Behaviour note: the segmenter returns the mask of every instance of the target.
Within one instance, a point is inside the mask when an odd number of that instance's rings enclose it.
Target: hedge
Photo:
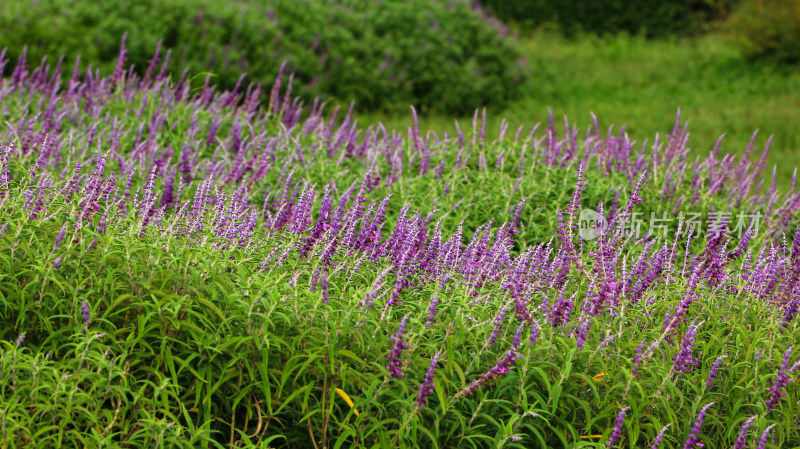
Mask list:
[[[468,113],[481,106],[501,106],[518,92],[528,75],[514,42],[478,14],[466,0],[270,0],[266,1],[158,0],[6,0],[0,3],[0,48],[7,47],[9,56],[17,59],[26,45],[29,63],[35,66],[44,55],[65,55],[68,62],[80,54],[83,68],[89,63],[106,75],[113,69],[123,33],[127,32],[129,59],[140,73],[145,70],[159,42],[171,50],[170,69],[175,78],[188,66],[191,75],[211,72],[220,88],[233,88],[242,72],[247,72],[247,80],[270,85],[284,60],[295,75],[294,90],[307,100],[318,96],[343,102],[355,100],[359,110],[407,110],[413,103],[423,112],[430,110],[445,113]]]

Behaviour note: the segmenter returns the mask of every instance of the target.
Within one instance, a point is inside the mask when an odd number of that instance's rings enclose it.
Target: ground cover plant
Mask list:
[[[112,75],[0,60],[13,68],[0,84],[0,264],[0,439],[4,447],[684,447],[800,447],[800,391],[794,379],[800,369],[798,314],[800,307],[800,188],[779,189],[767,173],[768,143],[735,156],[717,147],[702,157],[689,157],[688,129],[679,116],[671,130],[646,142],[633,142],[624,131],[555,121],[517,129],[502,124],[495,139],[488,139],[484,112],[450,134],[424,133],[416,123],[405,130],[360,126],[354,112],[292,98],[288,72],[277,78],[262,104],[257,86],[221,91],[206,83],[167,77],[157,61],[140,77],[126,66],[124,45]]]

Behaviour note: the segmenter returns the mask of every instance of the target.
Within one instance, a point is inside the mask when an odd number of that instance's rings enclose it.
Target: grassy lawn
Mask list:
[[[508,119],[513,130],[519,124],[529,125],[547,119],[547,108],[551,109],[561,124],[565,115],[582,130],[591,123],[591,112],[595,113],[602,127],[626,125],[629,134],[637,141],[652,140],[657,132],[662,135],[670,130],[680,106],[682,119],[689,121],[690,138],[689,144],[696,153],[701,155],[709,151],[722,133],[726,134],[722,147],[727,151],[737,153],[745,148],[755,129],[760,129],[755,145],[761,149],[769,136],[774,135],[769,163],[776,165],[779,182],[785,185],[790,179],[800,147],[798,120],[800,116],[800,70],[747,61],[742,58],[734,45],[719,36],[711,35],[700,38],[675,41],[647,41],[638,37],[590,38],[574,41],[544,34],[537,34],[520,39],[528,61],[537,76],[527,95],[504,110],[490,113],[489,128],[495,134],[502,119]],[[439,131],[454,130],[453,118],[432,116],[421,120],[422,127]],[[410,125],[410,115],[401,117],[380,115],[365,116],[361,119],[369,124],[380,121],[399,127]]]

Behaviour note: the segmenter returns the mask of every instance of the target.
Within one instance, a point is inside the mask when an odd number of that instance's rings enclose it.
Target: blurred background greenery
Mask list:
[[[489,107],[489,134],[506,118],[513,128],[546,120],[549,107],[560,121],[565,115],[582,129],[590,124],[593,111],[603,127],[623,125],[638,143],[669,131],[680,106],[683,118],[690,121],[690,144],[697,152],[708,152],[721,133],[727,134],[722,146],[729,152],[743,151],[754,130],[759,128],[758,147],[773,135],[771,163],[776,164],[779,182],[786,185],[800,153],[800,0],[479,0],[228,0],[5,0],[0,3],[0,48],[6,47],[10,58],[18,59],[26,47],[29,65],[37,65],[44,56],[65,55],[67,68],[80,53],[82,71],[90,65],[104,73],[113,70],[123,33],[128,32],[129,60],[143,73],[159,42],[171,50],[170,68],[175,79],[188,67],[187,75],[200,85],[208,72],[221,88],[231,89],[244,71],[249,81],[270,85],[283,62],[294,76],[294,91],[308,101],[316,97],[345,105],[354,100],[362,124],[384,123],[401,128],[410,125],[412,103],[421,111],[423,129],[454,130],[454,120],[469,121],[475,108]]]

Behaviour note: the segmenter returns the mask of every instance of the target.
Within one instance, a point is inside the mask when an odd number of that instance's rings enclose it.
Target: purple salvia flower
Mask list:
[[[91,323],[90,309],[88,305],[87,299],[84,299],[81,306],[81,310],[83,314],[83,317],[84,327],[83,331],[85,334],[88,328]]]
[[[119,53],[114,72],[112,76],[112,84],[116,85],[121,81],[124,73],[124,67],[128,52],[126,48],[127,32],[123,33],[123,34]]]
[[[775,424],[772,424],[765,429],[759,439],[756,449],[766,449],[767,439],[771,430],[775,427]]]
[[[7,229],[8,225],[8,223],[4,223],[0,229],[0,238],[2,237]]]
[[[699,412],[690,432],[689,436],[685,442],[683,449],[691,449],[697,447],[702,447],[702,444],[698,442],[705,416],[708,408],[712,406],[714,402],[712,402],[705,405]]]
[[[711,388],[718,373],[718,370],[721,360],[726,356],[724,355],[718,357],[713,363],[708,376],[706,380],[706,388]]]
[[[781,326],[785,327],[789,326],[789,325],[794,318],[800,311],[800,300],[798,297],[800,294],[796,293],[793,297],[785,307],[782,319]],[[796,290],[800,291],[800,289]]]
[[[19,334],[17,339],[16,340],[15,344],[17,347],[21,347],[26,337],[26,332],[23,332]]]
[[[513,344],[503,357],[498,361],[494,367],[490,368],[487,372],[483,374],[475,381],[460,391],[456,396],[468,396],[474,393],[483,385],[490,380],[495,378],[510,371],[511,367],[515,365],[517,358],[523,357],[518,351],[518,347]]]
[[[797,369],[800,363],[790,366],[791,354],[793,346],[785,351],[781,367],[778,371],[775,380],[769,390],[770,392],[770,396],[766,404],[767,410],[771,412],[779,404],[781,400],[786,394],[784,390],[788,384],[795,380],[788,377],[793,371]]]
[[[60,228],[60,229],[55,238],[54,247],[53,252],[59,251],[58,250],[62,242],[63,241],[66,228],[66,224]]]
[[[439,352],[433,356],[423,382],[420,386],[417,396],[416,406],[419,408],[427,406],[427,398],[434,392],[435,382],[434,383],[435,370],[440,356]]]
[[[566,285],[560,290],[558,296],[549,314],[549,319],[551,324],[554,328],[568,323],[571,318],[571,313],[573,306],[573,302],[574,296],[568,299],[564,296]]]
[[[631,216],[634,206],[641,203],[643,200],[639,195],[641,191],[642,184],[647,174],[647,170],[644,170],[639,177],[632,191],[625,209],[624,210],[621,215],[621,219],[619,222],[615,216],[612,220],[617,222],[620,227],[617,231],[622,231],[621,227]]]
[[[519,229],[520,214],[522,209],[524,205],[527,201],[527,199],[523,199],[514,210],[512,218],[507,229],[508,235],[513,237],[513,234],[517,234],[520,233]]]
[[[738,437],[732,449],[746,449],[746,442],[748,435],[749,430],[756,416],[752,416],[744,422],[739,432]]]
[[[678,353],[674,357],[673,370],[679,378],[680,377],[691,369],[692,366],[698,363],[693,357],[693,349],[698,329],[702,322],[698,324],[692,323],[687,330],[681,343]]]
[[[40,169],[44,167],[48,161],[49,155],[47,140],[46,140],[41,144],[36,162],[34,164],[29,173],[30,177],[30,181],[33,182]]]
[[[54,269],[58,269],[60,266],[62,259],[61,255],[60,257],[59,255],[52,263],[52,265]]]
[[[614,427],[612,433],[609,437],[607,443],[607,447],[613,447],[620,439],[622,434],[625,414],[628,408],[629,407],[625,407],[620,410],[616,418]]]
[[[391,337],[394,342],[394,344],[390,352],[386,368],[389,372],[389,376],[397,378],[403,377],[403,373],[401,371],[403,364],[401,359],[403,351],[408,347],[408,344],[403,341],[403,337],[406,330],[408,315],[407,313],[402,319],[395,334]]]
[[[700,267],[697,267],[692,273],[687,286],[680,303],[675,307],[675,311],[671,315],[667,315],[664,319],[664,330],[667,331],[674,332],[675,328],[681,321],[685,321],[684,317],[689,311],[689,309],[697,299],[697,285],[700,281]]]
[[[642,340],[637,348],[636,353],[633,359],[633,362],[631,370],[633,374],[638,374],[638,368],[641,363],[643,359],[643,351],[647,340]]]
[[[534,321],[531,326],[529,338],[529,346],[532,347],[535,345],[539,335],[540,331],[540,327],[538,323],[539,322]]]
[[[160,54],[162,42],[159,40],[156,47],[155,51],[151,59],[142,81],[141,84],[145,86],[152,84],[153,76],[161,59]]]
[[[3,152],[0,152],[0,189],[10,182],[10,177],[11,173],[9,167],[9,160],[11,152],[11,147],[7,146]],[[7,192],[3,190],[0,190],[0,196],[4,196]]]
[[[582,349],[588,336],[588,332],[591,328],[592,324],[592,318],[585,318],[580,321],[579,328],[575,331],[576,345],[578,349]]]
[[[428,316],[425,325],[426,328],[430,328],[432,324],[436,321],[436,316],[438,309],[438,290],[432,295],[428,309]]]
[[[524,323],[519,325],[514,334],[512,342],[512,346],[515,347],[519,347],[521,343],[521,334],[523,329],[525,325],[524,326]]]
[[[583,175],[585,168],[583,163],[579,165],[579,166],[576,178],[575,189],[573,193],[573,196],[566,212],[569,217],[569,222],[568,226],[570,234],[572,231],[572,226],[574,221],[575,215],[580,207],[580,203],[583,186]]]
[[[321,273],[320,278],[320,286],[322,293],[322,302],[325,304],[329,304],[328,278],[327,277],[327,269],[323,269]]]
[[[672,424],[666,424],[656,436],[653,441],[650,447],[650,449],[659,449],[666,431],[670,426]]]
[[[505,319],[507,310],[507,306],[505,305],[499,309],[498,313],[495,318],[494,323],[494,327],[483,349],[487,349],[493,344],[494,344],[497,338],[502,331],[502,326]]]

